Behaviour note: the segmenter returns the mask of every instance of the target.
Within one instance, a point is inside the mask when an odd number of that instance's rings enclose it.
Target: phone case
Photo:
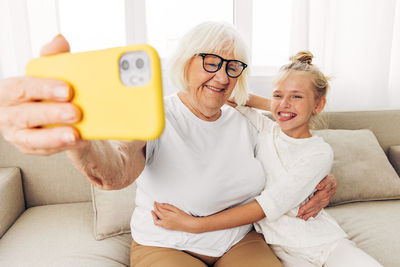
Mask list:
[[[74,89],[74,94],[72,102],[82,110],[82,120],[74,125],[79,131],[83,139],[146,140],[156,139],[162,132],[164,128],[164,116],[160,59],[155,49],[148,45],[130,45],[130,46],[78,53],[67,53],[51,56],[42,57],[31,60],[26,67],[26,74],[35,77],[60,79],[69,83]],[[150,58],[151,72],[150,82],[146,86],[127,87],[120,81],[119,72],[119,59],[123,54],[134,51],[145,51]]]

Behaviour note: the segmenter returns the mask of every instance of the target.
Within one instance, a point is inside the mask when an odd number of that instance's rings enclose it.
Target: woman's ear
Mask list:
[[[326,97],[322,97],[317,100],[313,111],[313,115],[317,115],[323,110],[326,103]]]

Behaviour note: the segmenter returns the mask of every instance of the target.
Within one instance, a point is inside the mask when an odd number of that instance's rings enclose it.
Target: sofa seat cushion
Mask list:
[[[76,267],[85,266],[94,266],[98,267],[107,266],[113,267],[122,266],[129,266],[129,260],[130,248],[132,240],[131,236],[127,234],[114,237],[101,241],[96,241],[93,234],[93,212],[91,202],[80,203],[49,205],[34,207],[26,210],[0,240],[0,266],[36,266],[40,267],[47,266],[57,267],[72,266]]]
[[[377,260],[386,267],[396,267],[400,266],[400,208],[400,200],[387,200],[385,201],[375,201],[354,203],[330,207],[326,209],[328,213],[334,217],[349,236],[351,240],[355,241],[358,246]]]

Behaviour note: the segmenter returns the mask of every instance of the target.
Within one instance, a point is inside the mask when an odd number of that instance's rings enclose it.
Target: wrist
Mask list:
[[[204,226],[204,217],[197,217],[193,218],[193,223],[191,225],[191,232],[197,234],[205,232],[206,230]]]

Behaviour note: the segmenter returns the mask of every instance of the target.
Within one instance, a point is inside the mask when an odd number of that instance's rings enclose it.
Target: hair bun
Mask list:
[[[290,60],[294,63],[299,62],[304,63],[308,63],[306,64],[312,65],[312,61],[313,55],[311,52],[307,51],[299,51],[297,54],[291,57],[290,56]]]

